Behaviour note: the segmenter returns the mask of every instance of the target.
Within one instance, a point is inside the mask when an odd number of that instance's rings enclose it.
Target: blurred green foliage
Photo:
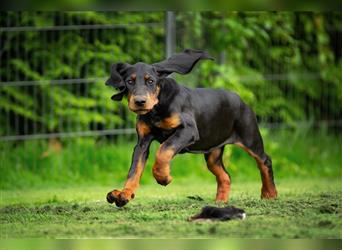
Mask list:
[[[28,119],[32,123],[48,132],[53,132],[61,130],[88,130],[95,124],[113,124],[120,127],[127,123],[127,119],[133,120],[133,116],[127,117],[127,109],[120,110],[120,104],[109,100],[113,90],[103,84],[109,75],[111,64],[116,61],[128,61],[132,63],[136,61],[152,62],[161,58],[164,50],[163,38],[164,34],[163,26],[160,22],[163,17],[163,13],[109,12],[44,12],[40,13],[28,12],[7,12],[0,16],[1,27],[19,26],[40,28],[79,25],[119,25],[114,28],[83,29],[79,28],[45,31],[34,30],[17,32],[13,31],[2,33],[5,39],[2,50],[2,57],[6,59],[1,61],[0,73],[3,82],[18,81],[41,81],[55,79],[93,79],[90,83],[84,84],[71,80],[70,84],[54,85],[40,84],[36,86],[15,87],[11,86],[1,87],[0,109],[10,115]],[[141,25],[136,27],[135,23],[147,23],[158,24],[152,27]],[[5,125],[7,116],[1,115],[0,120]]]
[[[180,13],[177,17],[180,28],[178,31],[180,39],[179,43],[184,47],[191,46],[208,49],[217,59],[217,63],[203,63],[197,71],[197,75],[192,77],[196,85],[223,88],[235,91],[240,94],[245,101],[250,104],[259,116],[270,122],[283,122],[291,124],[297,121],[314,120],[332,120],[340,118],[342,105],[342,65],[340,45],[341,41],[342,21],[340,13],[283,12],[282,12],[192,12],[188,13]]]
[[[5,86],[0,87],[0,122],[4,124],[10,122],[13,128],[13,118],[8,121],[8,117],[18,117],[39,128],[43,131],[54,132],[79,129],[86,130],[96,127],[105,128],[118,128],[134,120],[134,116],[130,115],[125,106],[109,100],[113,90],[104,85],[111,63],[119,61],[133,63],[140,61],[152,63],[163,59],[165,47],[164,12],[3,12],[0,16],[1,27],[24,26],[41,28],[80,25],[120,25],[114,28],[49,30],[41,31],[30,30],[23,32],[16,31],[0,32],[2,40],[0,73],[2,82],[21,81],[49,81],[53,79],[94,79],[88,84],[82,84],[71,81],[72,84],[54,85],[41,84],[36,86],[15,87]],[[212,11],[208,12],[176,12],[177,44],[177,52],[189,47],[206,50],[218,59],[214,62],[202,62],[192,75],[184,76],[175,76],[179,81],[191,86],[223,88],[238,92],[246,102],[250,104],[256,112],[265,122],[283,122],[291,124],[299,120],[335,120],[340,118],[342,106],[342,78],[341,41],[342,23],[341,12],[223,12]],[[24,126],[24,122],[19,122],[19,127]],[[4,128],[0,128],[0,133],[5,133]]]

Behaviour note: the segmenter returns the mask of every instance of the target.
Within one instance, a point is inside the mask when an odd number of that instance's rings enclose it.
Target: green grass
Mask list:
[[[225,222],[188,222],[187,218],[199,212],[204,205],[213,204],[216,188],[215,177],[207,170],[203,155],[186,154],[177,156],[172,162],[173,183],[166,187],[158,186],[150,173],[158,143],[153,143],[148,163],[135,199],[125,207],[120,209],[108,204],[105,200],[106,193],[114,188],[121,188],[128,172],[134,143],[122,139],[114,143],[109,143],[104,140],[84,139],[63,139],[61,151],[51,151],[43,156],[50,149],[46,141],[29,141],[15,144],[6,142],[0,143],[0,187],[1,193],[0,206],[1,238],[41,237],[46,238],[146,238],[210,238],[214,237],[247,238],[341,238],[342,226],[342,194],[341,143],[341,135],[329,135],[323,131],[302,130],[270,132],[266,130],[262,130],[267,153],[272,157],[279,198],[273,201],[260,200],[260,176],[253,159],[238,147],[226,146],[224,161],[232,178],[232,187],[230,204],[246,209],[248,219]],[[186,197],[200,195],[205,201],[196,201]]]
[[[20,238],[27,237],[60,238],[136,238],[144,237],[153,238],[221,238],[225,237],[236,238],[342,238],[342,205],[341,201],[342,193],[341,181],[328,179],[310,179],[278,180],[279,199],[275,200],[259,200],[260,190],[260,182],[235,182],[232,186],[230,204],[245,209],[248,217],[244,220],[237,220],[225,222],[188,222],[187,218],[199,212],[204,205],[213,204],[213,199],[215,195],[215,181],[201,181],[194,179],[190,179],[186,182],[174,180],[169,186],[165,187],[155,184],[142,185],[133,201],[122,208],[117,208],[105,202],[105,195],[114,186],[91,186],[2,191],[0,207],[1,238]],[[198,194],[205,201],[197,201],[186,197]]]
[[[16,144],[5,142],[0,143],[0,165],[1,169],[0,182],[0,189],[20,189],[30,187],[38,187],[66,185],[70,186],[84,184],[106,185],[123,182],[126,178],[131,161],[131,157],[135,142],[122,140],[111,144],[104,141],[84,138],[82,139],[63,139],[62,144],[62,150],[58,152],[52,152],[45,157],[42,155],[49,149],[47,141],[29,141]],[[278,131],[271,133],[266,130],[262,130],[266,151],[272,158],[274,170],[276,178],[303,177],[319,177],[340,178],[342,174],[340,155],[342,147],[338,142],[342,140],[341,135],[329,135],[323,131],[314,132],[304,129],[293,131]],[[260,178],[254,160],[241,149],[234,146],[227,146],[225,150],[224,161],[233,180],[242,180],[255,181]],[[175,179],[187,179],[193,177],[197,177],[208,182],[213,178],[207,169],[203,155],[185,154],[176,156],[172,163],[172,174]],[[151,167],[154,161],[154,156],[158,145],[155,141],[152,146],[145,173],[141,182],[145,184],[155,183],[151,173]]]

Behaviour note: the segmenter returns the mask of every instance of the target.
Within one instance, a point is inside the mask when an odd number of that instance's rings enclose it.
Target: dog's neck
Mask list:
[[[148,114],[152,116],[167,116],[173,111],[171,110],[170,109],[170,104],[178,94],[181,90],[181,86],[177,84],[177,83],[174,79],[170,78],[164,78],[166,79],[162,79],[159,86],[160,86],[160,91],[158,97],[159,102],[158,103]]]

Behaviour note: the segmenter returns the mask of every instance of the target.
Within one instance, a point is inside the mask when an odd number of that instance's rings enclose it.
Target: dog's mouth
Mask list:
[[[150,109],[130,109],[137,114],[142,115],[146,114],[152,110]]]

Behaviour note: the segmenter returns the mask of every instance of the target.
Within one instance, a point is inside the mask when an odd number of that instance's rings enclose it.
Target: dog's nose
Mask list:
[[[134,100],[136,105],[142,107],[140,106],[144,106],[146,102],[146,98],[142,97],[136,97]]]

